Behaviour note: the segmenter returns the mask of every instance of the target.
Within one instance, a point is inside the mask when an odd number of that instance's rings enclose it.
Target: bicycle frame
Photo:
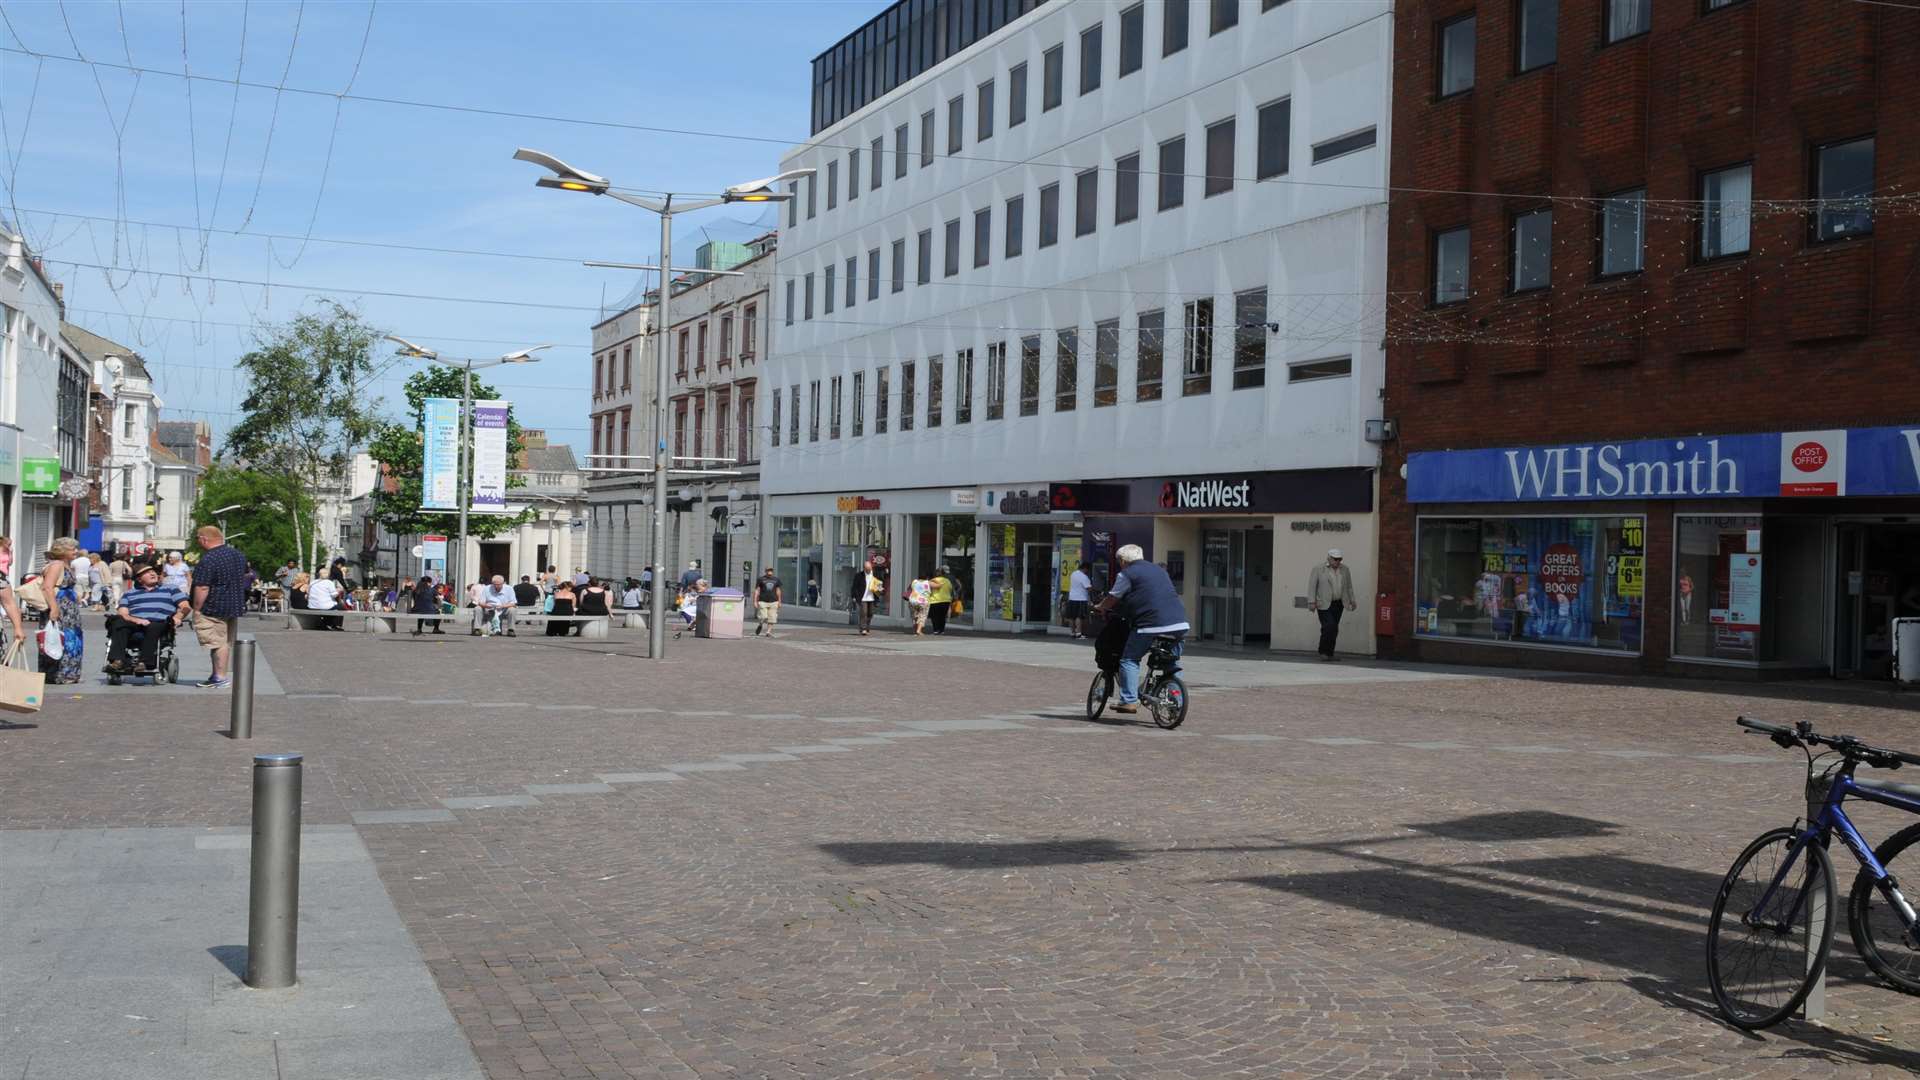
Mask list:
[[[1836,833],[1903,922],[1907,943],[1920,949],[1920,917],[1901,892],[1895,879],[1878,860],[1872,849],[1845,812],[1842,803],[1850,797],[1889,806],[1914,814],[1920,814],[1920,799],[1858,786],[1853,777],[1854,762],[1847,763],[1827,779],[1824,799],[1789,849],[1788,856],[1755,907],[1742,915],[1743,924],[1755,926],[1754,911],[1764,911],[1795,866],[1806,845],[1818,841],[1824,844],[1827,837]],[[1803,892],[1781,923],[1788,926],[1799,920]]]

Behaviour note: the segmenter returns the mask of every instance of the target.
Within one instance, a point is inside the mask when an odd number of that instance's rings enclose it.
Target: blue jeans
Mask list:
[[[1162,636],[1171,636],[1176,639],[1171,650],[1176,659],[1182,655],[1185,631],[1174,631],[1164,635],[1135,630],[1129,636],[1123,649],[1119,666],[1119,704],[1135,704],[1138,699],[1138,693],[1140,660],[1150,652],[1154,638]],[[1179,671],[1179,665],[1175,663],[1175,672]]]

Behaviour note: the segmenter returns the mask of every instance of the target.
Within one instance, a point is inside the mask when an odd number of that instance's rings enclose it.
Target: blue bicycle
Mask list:
[[[1798,1009],[1825,970],[1836,918],[1834,872],[1827,848],[1836,834],[1861,865],[1848,901],[1849,928],[1858,953],[1876,974],[1904,993],[1920,993],[1920,918],[1901,891],[1892,868],[1920,867],[1920,851],[1900,862],[1905,852],[1920,842],[1920,823],[1902,830],[1872,850],[1842,808],[1845,798],[1864,799],[1920,815],[1920,785],[1855,776],[1858,765],[1887,769],[1920,764],[1920,756],[1869,745],[1851,736],[1822,736],[1806,721],[1786,729],[1741,717],[1736,723],[1786,748],[1801,748],[1808,756],[1807,819],[1760,835],[1742,852],[1722,882],[1709,923],[1707,954],[1709,982],[1722,1013],[1739,1028],[1758,1029],[1778,1023]]]

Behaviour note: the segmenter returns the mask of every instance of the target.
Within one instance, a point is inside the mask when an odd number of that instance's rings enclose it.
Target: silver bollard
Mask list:
[[[253,989],[280,989],[296,983],[297,930],[303,755],[296,753],[254,755],[248,948],[244,983]]]
[[[230,657],[231,693],[229,737],[236,740],[251,739],[256,641],[252,638],[238,639],[232,644]]]

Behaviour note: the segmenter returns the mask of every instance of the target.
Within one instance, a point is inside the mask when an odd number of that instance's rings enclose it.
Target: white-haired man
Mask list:
[[[517,636],[512,626],[515,606],[518,602],[517,594],[508,586],[503,575],[496,574],[491,577],[489,585],[480,591],[476,606],[477,622],[485,626],[490,634],[497,635],[504,633],[509,636]]]
[[[1166,570],[1146,560],[1141,546],[1129,544],[1122,547],[1115,553],[1121,569],[1098,608],[1104,614],[1119,608],[1120,614],[1132,627],[1121,655],[1119,670],[1119,703],[1114,707],[1118,713],[1131,714],[1138,712],[1139,661],[1150,651],[1154,637],[1169,636],[1176,639],[1171,652],[1177,658],[1181,653],[1181,641],[1190,628],[1183,603]]]

